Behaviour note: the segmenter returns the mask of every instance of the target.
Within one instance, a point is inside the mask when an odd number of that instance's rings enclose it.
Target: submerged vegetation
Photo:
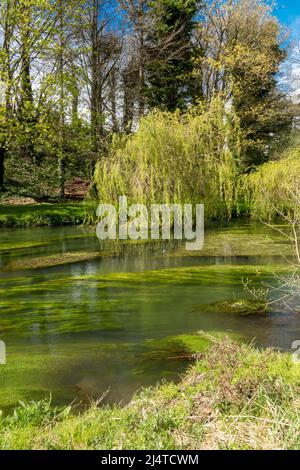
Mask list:
[[[52,392],[52,407],[70,404],[76,398],[87,403],[88,397],[98,398],[109,389],[108,399],[110,403],[126,403],[140,386],[152,385],[163,379],[170,380],[176,379],[187,368],[186,347],[194,353],[200,350],[196,336],[186,336],[199,329],[222,332],[232,331],[245,341],[251,341],[255,336],[260,347],[272,345],[288,350],[294,338],[295,330],[288,328],[291,314],[263,310],[263,305],[252,301],[244,291],[241,278],[251,280],[254,288],[262,279],[267,283],[272,283],[274,274],[283,277],[288,276],[291,270],[280,255],[290,256],[291,248],[277,233],[265,226],[254,222],[231,221],[208,231],[204,248],[201,252],[186,252],[183,244],[170,242],[100,243],[92,230],[75,227],[44,227],[27,230],[2,230],[0,253],[1,272],[0,285],[1,338],[8,346],[8,358],[6,366],[0,368],[0,404],[5,414],[21,401],[41,400]],[[300,318],[298,314],[291,317],[297,326]]]
[[[254,315],[265,315],[270,312],[270,308],[268,306],[267,301],[247,299],[238,299],[240,300],[231,301],[217,302],[210,305],[202,307],[202,310],[208,313],[213,313],[217,311],[226,315],[234,314],[243,316]]]
[[[299,401],[300,371],[298,366],[292,362],[291,356],[270,350],[260,351],[250,346],[237,344],[228,339],[217,340],[210,336],[211,347],[195,356],[196,362],[182,378],[178,384],[170,383],[140,391],[127,406],[105,406],[100,401],[93,404],[84,412],[79,413],[72,407],[61,409],[51,406],[51,401],[22,404],[10,415],[0,417],[0,449],[48,449],[52,450],[115,449],[156,449],[160,450],[227,449],[297,449],[300,445],[300,422]]]

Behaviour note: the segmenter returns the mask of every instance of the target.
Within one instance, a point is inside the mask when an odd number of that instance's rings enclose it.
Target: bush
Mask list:
[[[256,171],[249,175],[244,176],[241,181],[240,192],[243,196],[249,211],[252,216],[266,220],[274,219],[277,216],[286,217],[290,220],[300,220],[300,147],[289,151],[284,158],[278,161],[269,162],[259,167]]]

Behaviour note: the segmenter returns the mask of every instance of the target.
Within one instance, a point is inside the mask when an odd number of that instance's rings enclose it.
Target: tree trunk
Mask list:
[[[72,126],[75,127],[78,125],[79,121],[78,106],[79,108],[79,92],[77,84],[72,86],[74,86],[74,89],[72,95]]]
[[[12,109],[11,102],[12,74],[10,61],[11,59],[11,42],[13,35],[14,25],[12,11],[12,6],[10,1],[7,1],[4,22],[3,40],[2,59],[0,65],[1,72],[0,73],[0,78],[4,86],[2,91],[6,94],[2,97],[3,103],[0,104],[4,106],[5,121],[2,130],[2,142],[0,145],[0,191],[4,189],[5,169],[5,160],[7,152],[4,142],[6,141],[7,131],[7,121],[11,116]]]
[[[111,114],[112,128],[113,132],[119,132],[119,129],[117,115],[117,96],[116,98],[117,91],[116,93],[117,86],[116,73],[115,69],[112,69],[111,73],[110,82],[110,98]]]
[[[132,132],[134,113],[134,100],[131,92],[128,88],[125,81],[124,90],[124,101],[123,122],[123,130],[128,133]]]
[[[100,50],[99,29],[99,21],[100,7],[99,0],[93,0],[93,7],[91,27],[91,39],[92,43],[91,60],[91,134],[91,138],[92,148],[95,153],[98,153],[100,149],[100,143],[104,135],[103,114],[103,109],[102,96],[103,92],[100,74],[101,72],[100,56],[101,52]]]
[[[30,53],[30,46],[31,38],[30,40],[31,7],[28,6],[24,9],[23,20],[20,26],[21,46],[21,69],[20,74],[21,80],[20,95],[20,107],[19,118],[21,123],[25,128],[29,124],[30,131],[27,135],[26,140],[22,146],[23,158],[32,158],[34,151],[34,128],[32,125],[35,119],[34,112],[33,95],[31,79],[30,60],[31,62]]]
[[[59,39],[60,43],[59,56],[59,75],[60,97],[60,111],[59,134],[58,167],[59,194],[59,196],[63,198],[65,193],[65,163],[64,147],[65,119],[65,91],[64,68],[64,49],[65,45],[64,24],[64,17],[63,0],[60,0],[60,24]]]
[[[4,188],[4,163],[6,151],[2,146],[0,149],[0,190],[1,192]]]
[[[145,56],[144,37],[145,33],[144,32],[144,23],[143,25],[144,17],[144,13],[143,11],[144,5],[142,1],[141,8],[139,13],[138,28],[139,39],[138,64],[139,71],[138,72],[138,120],[144,115],[145,111],[144,93],[145,89]]]

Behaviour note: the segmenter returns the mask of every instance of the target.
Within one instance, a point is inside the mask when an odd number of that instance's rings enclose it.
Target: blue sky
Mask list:
[[[277,6],[274,12],[277,15],[281,22],[288,26],[294,27],[292,26],[297,23],[300,22],[300,4],[299,0],[277,0]]]
[[[300,66],[299,55],[300,51],[299,47],[300,33],[300,0],[277,0],[277,6],[274,11],[274,12],[278,17],[281,23],[285,25],[290,32],[290,37],[292,40],[290,54],[290,59],[282,68],[282,75],[279,83],[280,83],[284,91],[291,91],[300,90]]]

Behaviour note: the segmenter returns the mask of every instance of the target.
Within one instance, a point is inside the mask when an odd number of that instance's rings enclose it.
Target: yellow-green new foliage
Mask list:
[[[231,217],[234,204],[238,162],[240,153],[240,133],[238,120],[234,114],[226,116],[222,99],[217,97],[207,106],[201,105],[185,114],[154,111],[141,120],[138,130],[132,136],[115,137],[108,159],[97,162],[95,173],[95,181],[101,202],[106,203],[117,203],[119,195],[126,195],[132,203],[204,203],[206,207],[206,217],[211,218]]]
[[[269,162],[261,166],[253,173],[242,178],[241,185],[241,192],[246,200],[246,204],[250,211],[251,215],[261,218],[265,220],[284,215],[294,220],[296,216],[300,217],[300,147],[290,151],[285,158],[278,161]]]

